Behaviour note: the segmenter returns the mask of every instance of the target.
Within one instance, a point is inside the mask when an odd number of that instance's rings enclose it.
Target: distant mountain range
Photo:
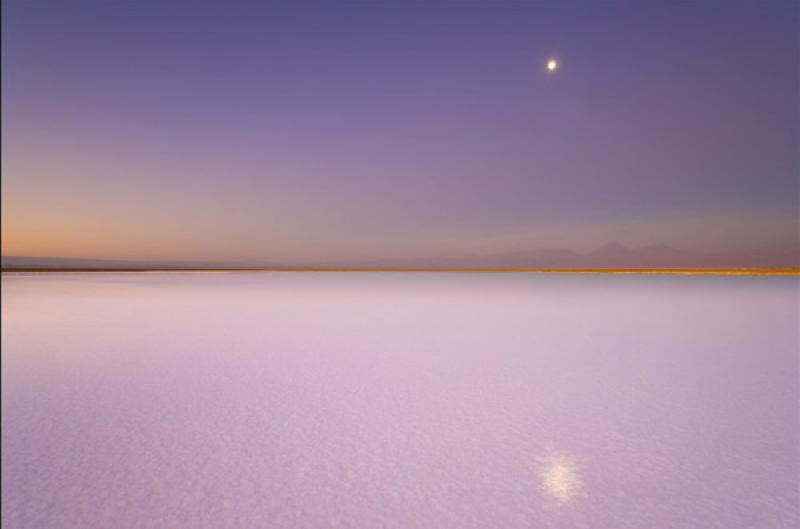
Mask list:
[[[368,268],[423,268],[427,269],[480,268],[734,268],[800,268],[800,245],[762,248],[758,251],[701,253],[684,251],[662,244],[631,248],[618,243],[609,243],[590,252],[580,253],[561,248],[536,248],[528,250],[477,256],[438,257],[406,259],[360,260],[313,263],[250,261],[158,261],[87,259],[48,257],[2,256],[2,266],[3,270],[24,269],[242,269],[265,268],[269,269]]]
[[[2,256],[2,268],[7,270],[20,268],[29,269],[177,269],[202,269],[239,268],[243,269],[258,268],[284,268],[284,265],[262,261],[164,261],[138,260],[120,260],[48,257],[14,256]]]
[[[460,268],[668,268],[791,268],[800,267],[800,244],[793,247],[784,246],[763,248],[758,251],[742,252],[711,252],[705,253],[684,251],[662,244],[631,248],[618,243],[609,243],[592,251],[581,253],[562,248],[542,247],[527,250],[479,256],[446,257],[400,261],[379,260],[366,263],[367,267],[379,268],[383,267]]]

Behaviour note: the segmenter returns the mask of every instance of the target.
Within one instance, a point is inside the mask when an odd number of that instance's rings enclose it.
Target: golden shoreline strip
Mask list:
[[[701,275],[800,275],[800,268],[656,268],[652,269],[638,268],[287,268],[25,268],[3,268],[2,273],[18,272],[33,273],[57,273],[72,272],[81,273],[104,272],[210,272],[318,272],[413,272],[440,273],[444,272],[455,273],[533,273],[582,274],[590,273],[599,274],[644,274]]]

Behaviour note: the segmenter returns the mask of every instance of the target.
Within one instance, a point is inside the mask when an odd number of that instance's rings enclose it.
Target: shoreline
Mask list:
[[[445,268],[26,268],[2,268],[1,273],[156,273],[171,272],[179,273],[196,272],[263,272],[269,272],[356,273],[360,272],[403,273],[415,272],[420,273],[503,273],[598,274],[650,274],[673,275],[733,275],[800,276],[800,268],[646,268],[455,268],[451,269]]]

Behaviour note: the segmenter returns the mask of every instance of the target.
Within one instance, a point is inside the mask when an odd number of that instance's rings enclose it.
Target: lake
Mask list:
[[[2,528],[325,528],[662,528],[787,529],[800,526],[800,277],[486,273],[11,273],[2,275]]]

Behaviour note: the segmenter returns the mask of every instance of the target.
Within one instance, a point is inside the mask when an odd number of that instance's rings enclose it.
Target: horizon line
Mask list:
[[[184,268],[176,267],[154,268],[137,268],[121,267],[117,268],[101,267],[3,267],[0,272],[17,272],[60,273],[64,272],[83,273],[101,272],[105,273],[122,272],[128,273],[139,272],[273,272],[296,272],[329,273],[333,272],[346,273],[369,272],[405,273],[412,272],[445,273],[555,273],[640,274],[707,275],[800,275],[800,267],[745,267],[703,268],[682,267],[660,268],[525,268],[513,267],[509,268],[499,267],[462,268],[427,268],[423,267],[405,268],[339,268],[299,267],[295,268],[283,267],[229,268]]]

